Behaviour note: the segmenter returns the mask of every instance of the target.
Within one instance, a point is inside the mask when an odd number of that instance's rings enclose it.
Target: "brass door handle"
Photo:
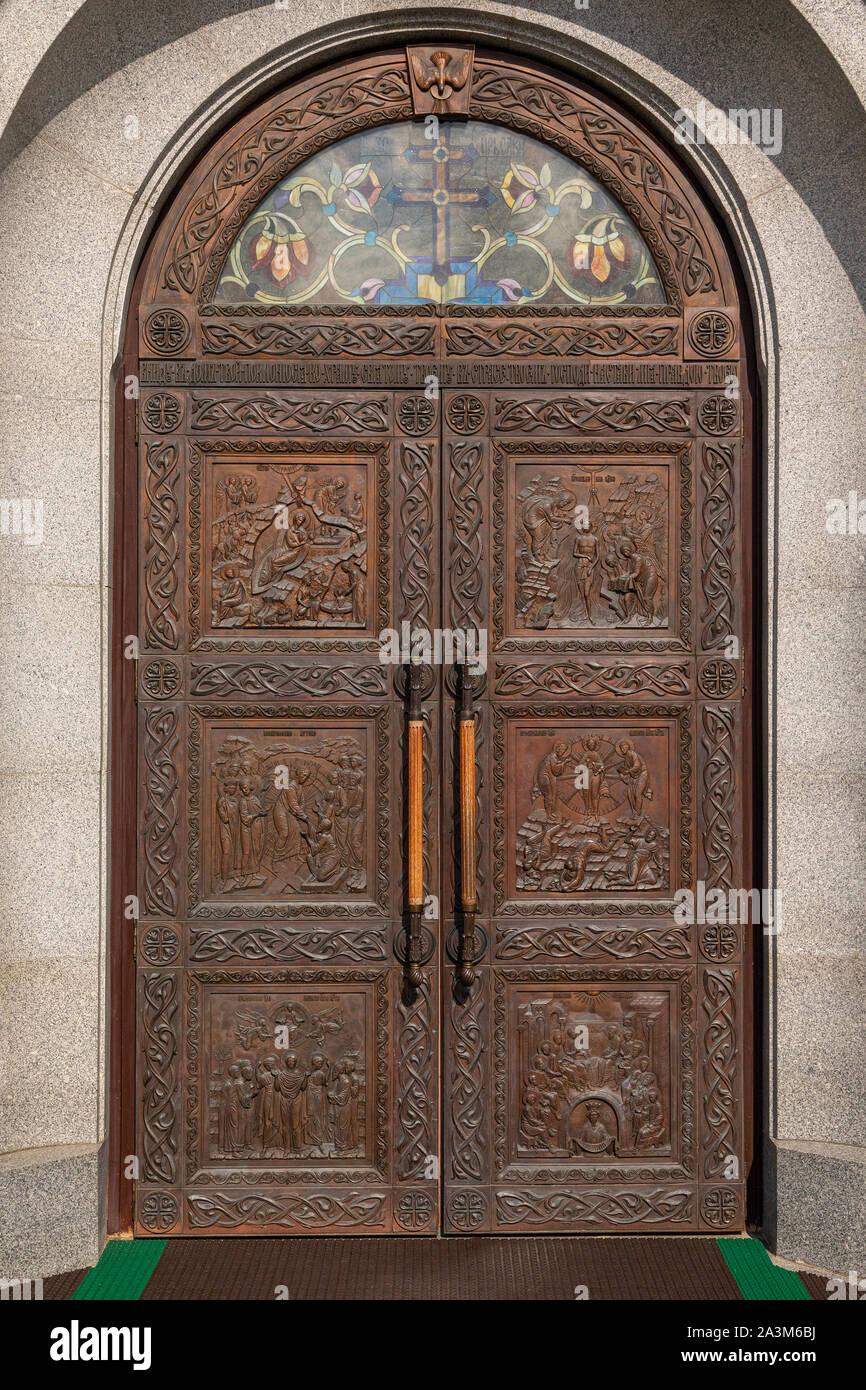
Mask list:
[[[408,782],[407,793],[408,815],[407,842],[407,898],[408,916],[407,925],[406,976],[409,984],[417,990],[423,982],[423,974],[419,958],[421,943],[421,918],[424,904],[423,869],[424,828],[423,819],[423,723],[420,706],[422,667],[417,663],[412,663],[409,669],[408,692]]]
[[[468,990],[476,978],[473,962],[475,958],[475,916],[477,908],[476,871],[476,777],[475,754],[475,714],[472,704],[472,688],[466,665],[460,665],[460,702],[458,712],[459,758],[460,858],[460,924],[457,980]]]

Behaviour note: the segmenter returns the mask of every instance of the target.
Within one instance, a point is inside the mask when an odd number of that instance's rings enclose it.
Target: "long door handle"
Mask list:
[[[423,984],[423,974],[419,957],[421,946],[421,920],[424,903],[423,882],[423,858],[424,836],[423,809],[423,722],[420,705],[422,667],[417,663],[412,663],[409,668],[408,737],[408,789],[407,874],[408,882],[407,905],[408,909],[406,967],[406,979],[415,990]]]
[[[460,665],[460,701],[458,713],[459,754],[460,860],[460,922],[458,965],[458,980],[467,990],[475,981],[475,916],[477,909],[476,868],[476,777],[475,754],[475,714],[472,704],[472,688],[466,664]]]

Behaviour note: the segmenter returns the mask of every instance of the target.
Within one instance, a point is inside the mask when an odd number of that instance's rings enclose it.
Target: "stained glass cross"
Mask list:
[[[449,210],[454,204],[485,206],[492,200],[488,188],[465,188],[455,189],[450,186],[451,164],[461,160],[473,161],[477,152],[470,146],[449,146],[441,129],[436,142],[420,147],[409,147],[405,153],[408,161],[432,162],[433,170],[432,186],[427,188],[413,188],[393,187],[387,196],[395,204],[432,204],[433,231],[432,275],[437,284],[444,285],[452,273],[449,240]]]

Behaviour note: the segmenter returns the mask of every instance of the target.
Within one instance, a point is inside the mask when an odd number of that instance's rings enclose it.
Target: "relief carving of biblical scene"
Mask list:
[[[577,990],[567,993],[556,989],[554,997],[522,999],[517,1006],[517,1044],[520,1093],[517,1150],[520,1156],[549,1155],[582,1159],[588,1162],[660,1153],[670,1149],[670,1029],[669,996],[658,992]]]
[[[667,465],[654,463],[652,467],[601,464],[563,470],[561,465],[517,466],[513,541],[515,549],[513,620],[515,630],[573,631],[630,628],[666,628],[669,624],[669,481]]]
[[[305,727],[245,731],[241,734],[213,730],[210,767],[211,859],[209,870],[209,896],[270,900],[287,894],[344,896],[364,893],[370,880],[367,823],[367,730]]]
[[[670,882],[669,734],[667,730],[571,724],[542,730],[524,727],[515,730],[512,765],[516,775],[516,891],[530,894],[668,890]]]
[[[370,611],[368,584],[368,531],[370,476],[366,465],[337,459],[332,463],[276,463],[214,467],[210,476],[210,551],[203,558],[210,563],[212,628],[216,631],[235,629],[365,629]]]
[[[367,1109],[366,998],[362,993],[344,992],[316,995],[296,993],[276,1005],[272,996],[213,995],[210,1005],[210,1060],[207,1149],[210,1160],[314,1158],[349,1159],[367,1155]]]

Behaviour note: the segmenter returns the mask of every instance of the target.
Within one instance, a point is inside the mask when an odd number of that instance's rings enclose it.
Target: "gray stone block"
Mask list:
[[[777,1211],[773,1230],[769,1232],[775,1252],[784,1259],[846,1275],[854,1268],[862,1279],[866,1273],[866,1149],[847,1145],[776,1141],[774,1146]]]
[[[68,1145],[0,1155],[0,1278],[34,1280],[97,1263],[105,1238],[103,1193],[104,1183],[104,1146]]]

